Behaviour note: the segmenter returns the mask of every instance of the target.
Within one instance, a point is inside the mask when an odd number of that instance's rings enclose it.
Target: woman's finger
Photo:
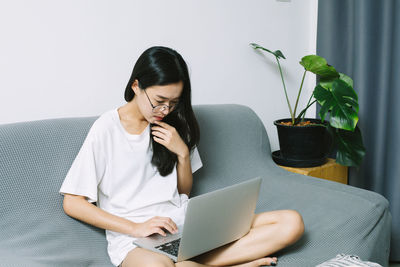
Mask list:
[[[154,227],[152,232],[155,233],[157,233],[163,236],[166,236],[166,233],[160,228],[162,227]]]
[[[171,233],[172,234],[176,233],[175,232],[172,226],[167,223],[164,221],[159,221],[157,222],[152,226],[159,229],[158,232],[159,233],[163,235],[166,234],[164,230],[164,229]]]
[[[173,234],[177,232],[177,226],[173,223],[165,222],[164,224],[164,228],[166,228],[169,232],[173,233]]]
[[[162,139],[156,136],[153,136],[153,139],[158,143],[164,146],[166,146],[167,145],[165,141]]]
[[[159,126],[154,126],[150,129],[153,131],[157,131],[161,132],[165,134],[169,134],[170,133],[169,130],[166,129]]]
[[[166,228],[169,232],[173,233],[177,232],[178,228],[174,221],[171,218],[167,217],[162,217],[158,218],[158,221],[162,227]]]
[[[164,122],[160,121],[154,121],[154,123],[166,129],[169,129],[173,127],[168,124]]]
[[[175,231],[172,226],[166,223],[164,223],[162,227],[172,234],[176,233],[175,232]]]
[[[167,136],[163,133],[156,131],[152,131],[152,135],[155,136],[159,137],[160,138],[165,140]]]
[[[170,226],[171,224],[171,226],[176,232],[178,229],[178,228],[176,224],[171,218],[167,217],[167,222]]]

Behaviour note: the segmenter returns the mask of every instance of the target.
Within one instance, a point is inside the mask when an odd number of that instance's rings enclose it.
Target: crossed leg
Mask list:
[[[280,210],[255,214],[250,231],[240,239],[231,243],[201,255],[193,259],[195,261],[185,261],[174,264],[167,256],[140,248],[136,248],[129,252],[127,256],[123,262],[122,267],[144,266],[183,267],[227,266],[248,267],[267,265],[271,265],[272,260],[276,262],[276,258],[264,258],[297,241],[302,235],[304,231],[304,226],[302,218],[298,212],[291,210]]]

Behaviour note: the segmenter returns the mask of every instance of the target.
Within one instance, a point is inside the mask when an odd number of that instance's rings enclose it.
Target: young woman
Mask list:
[[[63,210],[70,216],[105,230],[108,243],[108,253],[113,264],[117,266],[154,266],[249,266],[276,265],[277,258],[267,256],[297,241],[303,233],[304,226],[300,215],[294,211],[277,211],[255,214],[250,232],[239,240],[196,257],[195,261],[185,261],[174,264],[167,256],[136,247],[132,242],[136,237],[144,237],[154,234],[166,235],[167,232],[176,233],[178,224],[183,224],[186,206],[193,182],[192,174],[203,165],[196,147],[199,140],[199,129],[191,105],[191,88],[187,66],[180,54],[170,48],[162,47],[152,47],[144,52],[137,61],[125,91],[125,105],[105,113],[96,120],[89,132],[61,187],[60,191],[64,196]]]

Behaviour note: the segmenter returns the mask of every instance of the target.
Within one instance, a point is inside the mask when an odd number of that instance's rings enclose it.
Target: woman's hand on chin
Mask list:
[[[189,150],[187,146],[184,142],[175,128],[164,122],[159,121],[153,122],[158,126],[153,126],[151,130],[152,130],[153,139],[158,143],[164,146],[169,150],[177,155],[178,157],[183,159],[189,157]]]

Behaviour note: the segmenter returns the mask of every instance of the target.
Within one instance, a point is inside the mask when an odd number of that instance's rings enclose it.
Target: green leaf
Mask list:
[[[321,108],[319,114],[319,115],[322,121],[324,121],[327,114],[330,110],[331,106],[335,105],[334,104],[332,96],[331,98],[331,94],[330,90],[326,89],[320,85],[317,85],[315,89],[314,90],[314,94],[315,100],[316,98],[318,102],[321,106]]]
[[[330,125],[333,127],[351,131],[354,131],[358,121],[358,112],[359,108],[358,103],[358,99],[357,95],[353,89],[345,82],[337,78],[331,85],[332,86],[330,90],[325,88],[320,85],[317,86],[314,91],[314,96],[317,100],[321,106],[320,114],[321,118],[325,118],[326,114],[330,111]]]
[[[332,89],[332,85],[333,83],[337,78],[328,78],[320,77],[319,84],[323,87],[328,90],[330,90]],[[339,73],[340,76],[339,79],[343,81],[349,86],[352,88],[353,88],[353,80],[348,76],[342,73]]]
[[[259,45],[255,43],[251,43],[250,45],[255,49],[259,49],[270,53],[274,55],[277,58],[281,58],[286,59],[282,52],[279,50],[274,51],[274,52]]]
[[[340,73],[340,77],[339,79],[343,81],[347,84],[353,88],[353,80],[348,76],[342,73]]]
[[[303,57],[299,63],[303,66],[306,70],[318,75],[325,79],[337,78],[339,77],[339,73],[337,72],[333,66],[328,65],[326,60],[322,57],[315,55],[310,55]]]
[[[274,51],[273,53],[276,57],[286,59],[282,52],[279,50]]]
[[[327,90],[331,91],[332,89],[333,82],[338,78],[328,79],[320,78],[319,83],[320,86]]]
[[[328,127],[330,132],[334,135],[335,145],[337,150],[336,157],[336,162],[342,165],[347,166],[358,166],[361,164],[362,160],[365,155],[365,146],[364,148],[361,132],[357,126],[353,132],[339,129],[335,129]]]

